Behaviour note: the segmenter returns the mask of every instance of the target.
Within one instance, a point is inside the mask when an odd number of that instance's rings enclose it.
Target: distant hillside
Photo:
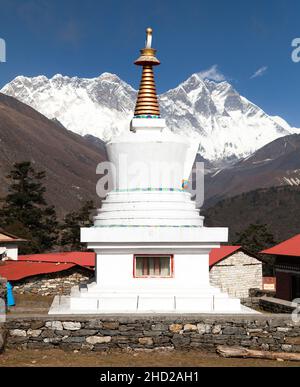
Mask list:
[[[279,242],[288,238],[296,234],[300,233],[300,187],[272,187],[274,188],[262,189],[248,192],[219,202],[215,205],[203,211],[206,226],[225,227],[229,227],[230,237],[230,242],[234,242],[236,238],[236,233],[242,231],[251,223],[255,223],[268,224],[269,230],[273,233],[275,240]]]
[[[225,169],[221,169],[205,176],[205,196],[206,200],[205,205],[206,208],[210,207],[215,204],[220,200],[257,189],[278,186],[300,186],[300,134],[293,134],[275,140],[261,148],[250,156],[239,161],[235,164]]]
[[[106,158],[100,144],[93,143],[91,138],[86,139],[64,128],[60,123],[50,120],[30,107],[13,98],[0,93],[0,198],[6,194],[9,181],[5,178],[15,162],[31,161],[36,170],[45,170],[47,175],[46,184],[47,189],[46,196],[49,204],[54,204],[60,216],[69,211],[76,209],[85,201],[89,199],[97,200],[95,189],[97,180],[96,169],[97,164]]]

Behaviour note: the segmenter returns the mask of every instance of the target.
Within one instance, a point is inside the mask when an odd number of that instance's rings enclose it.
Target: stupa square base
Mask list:
[[[181,297],[177,298],[176,310],[172,304],[174,298],[166,296],[158,297],[151,297],[143,296],[141,300],[140,308],[137,309],[137,297],[132,297],[112,296],[99,299],[74,298],[70,296],[56,296],[49,311],[49,315],[72,315],[89,314],[93,315],[110,314],[135,314],[139,315],[148,314],[189,314],[193,313],[206,314],[258,314],[260,313],[240,304],[238,299],[232,299],[232,303],[226,302],[226,308],[224,308],[224,302],[221,297],[218,303],[208,297],[195,297],[191,298]],[[215,308],[211,309],[214,304]]]

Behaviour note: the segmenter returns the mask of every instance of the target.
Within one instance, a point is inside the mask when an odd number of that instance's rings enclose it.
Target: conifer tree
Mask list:
[[[7,230],[15,234],[28,240],[28,243],[21,246],[21,253],[37,253],[50,250],[56,243],[58,235],[58,224],[54,206],[48,206],[44,196],[46,189],[43,184],[45,177],[45,172],[36,172],[29,161],[16,163],[7,178],[11,180],[7,195],[2,201],[3,205],[0,211],[1,226]]]
[[[94,209],[94,205],[93,201],[86,201],[83,205],[78,211],[74,211],[70,213],[65,216],[64,221],[61,227],[62,228],[61,239],[61,246],[63,246],[68,250],[72,250],[81,251],[86,249],[86,245],[80,242],[80,227],[88,227],[92,225],[92,218],[91,214]]]
[[[274,264],[275,260],[273,256],[267,256],[263,254],[258,254],[263,250],[273,246],[277,243],[274,239],[274,236],[270,233],[266,224],[250,224],[245,230],[237,234],[237,238],[234,244],[240,245],[244,248],[251,253],[256,254],[264,262],[263,269],[263,274],[273,276],[274,274]]]

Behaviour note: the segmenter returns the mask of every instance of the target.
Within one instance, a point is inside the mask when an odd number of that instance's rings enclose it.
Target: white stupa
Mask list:
[[[74,287],[69,297],[56,297],[50,310],[49,314],[84,313],[221,313],[239,313],[250,311],[241,305],[239,299],[233,298],[209,284],[209,254],[211,249],[219,247],[221,242],[227,242],[228,228],[208,228],[203,225],[203,219],[189,193],[184,188],[182,183],[189,178],[198,148],[198,144],[192,144],[189,139],[173,133],[166,127],[165,120],[160,117],[152,66],[160,64],[155,55],[156,51],[151,47],[152,30],[148,28],[146,46],[141,52],[141,56],[135,63],[143,67],[142,78],[134,116],[126,133],[114,138],[106,145],[109,160],[113,166],[114,187],[107,195],[95,218],[93,227],[81,229],[81,241],[96,252],[96,281],[84,287]]]

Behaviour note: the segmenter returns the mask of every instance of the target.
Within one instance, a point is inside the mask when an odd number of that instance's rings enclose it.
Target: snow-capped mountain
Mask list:
[[[275,139],[295,132],[287,123],[283,125],[278,118],[274,119],[268,115],[261,109],[242,96],[227,82],[218,83],[202,79],[198,74],[194,74],[177,87],[159,96],[162,117],[166,118],[169,128],[175,132],[188,135],[192,141],[200,140],[200,153],[204,158],[215,161],[246,156]],[[137,91],[114,74],[104,73],[98,77],[90,79],[57,75],[50,79],[44,76],[30,78],[19,76],[2,88],[1,92],[16,98],[22,102],[29,105],[51,119],[57,119],[68,129],[81,135],[89,134],[106,141],[114,135],[128,129],[133,113]]]

